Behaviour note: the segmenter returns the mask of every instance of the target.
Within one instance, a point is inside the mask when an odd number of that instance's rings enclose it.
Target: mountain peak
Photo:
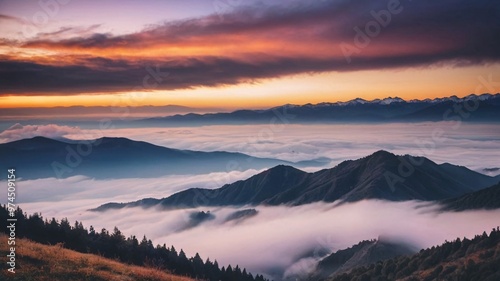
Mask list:
[[[287,122],[294,123],[353,122],[371,122],[432,121],[443,121],[443,111],[448,109],[450,105],[464,102],[470,99],[475,101],[480,100],[482,104],[471,117],[463,120],[468,122],[475,121],[482,121],[493,122],[500,121],[500,117],[497,113],[500,108],[500,94],[482,94],[463,97],[450,96],[448,97],[405,100],[399,96],[388,97],[381,99],[366,100],[360,97],[344,101],[327,101],[314,104],[310,103],[293,105],[285,104],[266,109],[246,110],[240,110],[229,112],[177,115],[160,118],[137,120],[138,124],[144,125],[150,122],[172,124],[263,124],[276,117],[276,112],[286,112]]]
[[[133,142],[133,140],[123,137],[102,137],[98,139],[96,139],[97,141],[110,142]]]
[[[35,136],[35,137],[24,139],[18,140],[3,144],[3,145],[14,148],[23,149],[29,149],[46,147],[50,146],[59,145],[65,141],[50,138],[42,136]]]
[[[294,179],[308,173],[301,170],[291,166],[287,165],[280,164],[280,165],[275,166],[257,175],[258,176],[263,176],[274,182],[275,180],[278,181],[282,181],[285,179]]]
[[[385,150],[379,150],[375,152],[371,155],[367,157],[374,156],[383,156],[387,157],[392,156],[396,156],[396,155],[392,153]]]
[[[384,163],[396,158],[397,158],[397,155],[394,154],[385,150],[379,150],[364,158],[371,160],[372,161]]]
[[[283,164],[279,164],[281,165],[277,165],[267,170],[266,172],[279,173],[289,171],[296,171],[303,172],[303,171],[296,168],[292,166]]]
[[[409,155],[399,156],[384,150],[379,150],[368,156],[355,160],[345,161],[335,167],[318,171],[313,173],[308,173],[287,165],[279,165],[252,176],[246,179],[227,184],[217,189],[204,189],[207,199],[202,206],[219,206],[268,205],[301,205],[316,202],[334,202],[338,200],[346,202],[352,202],[368,199],[377,199],[395,201],[415,200],[432,201],[461,196],[466,193],[486,187],[496,182],[494,178],[463,168],[441,166],[424,157],[418,159],[423,159],[422,164],[414,166],[411,174],[400,174],[400,156],[409,160]],[[193,206],[194,196],[200,192],[194,189],[187,189],[160,200],[164,207]],[[475,182],[474,186],[470,186],[470,182]],[[387,173],[392,176],[388,178]]]
[[[58,142],[55,139],[43,136],[33,136],[35,137],[24,139],[19,140],[17,141],[32,142]]]
[[[397,97],[391,98],[393,97],[390,97],[382,99],[379,103],[384,105],[388,105],[392,103],[395,103],[404,102],[406,101],[401,98]]]
[[[156,145],[141,141],[136,141],[126,138],[104,137],[94,140],[56,140],[39,136],[34,138],[0,144],[0,158],[11,159],[8,164],[17,167],[23,167],[23,178],[30,179],[53,177],[66,178],[71,176],[80,175],[96,178],[146,178],[170,175],[182,175],[194,173],[206,173],[228,171],[227,162],[234,161],[240,163],[238,168],[243,170],[252,169],[261,169],[280,164],[287,164],[288,162],[276,159],[258,158],[239,153],[227,152],[213,152],[195,151],[174,149]],[[53,164],[67,165],[69,157],[78,164],[70,169],[63,169],[55,170]],[[0,168],[6,167],[0,163]]]

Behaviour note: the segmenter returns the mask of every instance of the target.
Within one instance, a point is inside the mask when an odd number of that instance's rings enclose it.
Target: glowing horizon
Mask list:
[[[490,74],[500,72],[500,65],[494,65],[490,67],[476,67],[448,69],[444,72],[439,69],[421,69],[388,71],[363,71],[351,73],[327,73],[312,75],[299,75],[278,79],[271,79],[257,83],[249,83],[215,88],[203,87],[192,89],[168,91],[158,90],[144,92],[98,93],[73,95],[69,98],[61,95],[51,96],[40,95],[26,96],[0,96],[0,108],[54,107],[85,106],[155,106],[178,105],[192,107],[207,107],[233,109],[244,108],[267,108],[287,104],[296,104],[300,105],[310,103],[314,104],[324,102],[341,102],[359,98],[371,100],[397,96],[406,100],[448,97],[454,95],[462,97],[472,94],[480,94],[489,92],[487,86],[482,85],[481,78],[487,81]],[[407,79],[418,80],[421,84],[429,83],[427,91],[422,88],[407,87]],[[378,86],[376,90],[366,92],[364,87],[355,83],[359,78],[367,83]],[[441,79],[442,83],[433,83],[431,81]],[[272,96],[268,96],[269,89],[274,92]],[[468,75],[474,72],[477,76]]]
[[[481,85],[484,80],[499,80],[492,74],[500,72],[500,52],[494,48],[498,26],[492,26],[489,4],[475,6],[452,4],[457,13],[483,15],[481,19],[465,17],[451,21],[446,18],[450,5],[447,1],[432,6],[432,11],[427,13],[429,3],[410,3],[393,0],[386,3],[365,2],[363,6],[334,0],[308,3],[297,1],[286,4],[272,0],[265,4],[255,1],[226,7],[222,11],[210,1],[188,1],[183,4],[152,1],[123,5],[112,0],[100,5],[98,1],[72,2],[60,5],[52,13],[40,6],[10,0],[1,2],[0,67],[0,108],[12,108],[76,106],[155,106],[174,105],[231,109],[244,108],[266,108],[280,105],[346,101],[358,98],[369,100],[396,96],[407,100],[499,92],[496,88]],[[43,24],[34,20],[41,10],[47,19]],[[95,18],[87,17],[86,13],[95,13]],[[118,16],[115,10],[130,17]],[[370,31],[369,24],[379,26]],[[470,27],[473,19],[476,27]]]

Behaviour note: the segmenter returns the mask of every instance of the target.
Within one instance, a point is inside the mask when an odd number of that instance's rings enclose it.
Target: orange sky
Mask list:
[[[0,74],[0,108],[74,106],[111,106],[180,105],[192,107],[237,108],[264,108],[288,103],[297,104],[344,101],[356,98],[372,99],[398,96],[406,100],[477,94],[500,91],[482,86],[479,77],[486,78],[500,72],[499,53],[491,48],[498,37],[492,22],[489,5],[472,5],[462,0],[451,6],[447,3],[402,3],[397,12],[391,12],[389,23],[380,25],[376,34],[368,36],[367,24],[380,22],[372,13],[387,8],[386,4],[377,2],[358,6],[352,2],[322,1],[307,4],[285,5],[278,1],[252,6],[233,7],[222,14],[206,9],[212,6],[210,1],[188,1],[193,8],[188,9],[182,4],[157,3],[153,1],[117,6],[118,2],[110,1],[106,6],[88,2],[76,2],[60,8],[61,12],[50,17],[46,24],[34,23],[30,16],[40,8],[23,2],[8,0],[1,3],[0,24]],[[152,88],[143,87],[149,68],[160,67],[165,74],[160,83],[148,78]],[[463,17],[446,18],[451,7]],[[118,17],[115,9],[130,13],[131,17]],[[158,4],[163,9],[182,13],[160,13]],[[349,46],[355,52],[346,55],[344,46]],[[36,30],[28,35],[22,32],[27,28]],[[140,11],[148,11],[149,16],[138,15]]]
[[[500,65],[496,64],[486,67],[481,66],[456,68],[447,67],[421,68],[398,70],[344,72],[342,73],[333,72],[317,74],[305,74],[288,76],[283,78],[267,79],[253,83],[246,83],[237,85],[221,87],[202,87],[194,89],[176,90],[159,90],[147,92],[128,92],[117,94],[95,93],[70,96],[8,96],[0,97],[0,108],[21,107],[43,107],[84,105],[82,106],[122,106],[163,105],[174,104],[195,107],[262,108],[280,105],[287,103],[298,104],[326,102],[345,101],[359,97],[369,100],[391,96],[396,96],[406,99],[420,99],[451,96],[456,95],[460,97],[473,93],[489,92],[487,88],[481,84],[480,76],[488,80],[489,75],[500,73]]]

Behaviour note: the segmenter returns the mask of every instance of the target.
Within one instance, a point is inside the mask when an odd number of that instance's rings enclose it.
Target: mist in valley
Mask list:
[[[79,220],[88,228],[91,224],[97,230],[105,228],[111,231],[115,225],[127,236],[134,235],[141,239],[144,234],[156,244],[174,245],[178,250],[183,249],[189,257],[197,252],[204,258],[217,259],[220,265],[237,264],[253,273],[263,273],[275,280],[306,274],[313,269],[318,260],[329,253],[352,246],[360,241],[380,238],[407,243],[418,249],[435,245],[460,237],[472,237],[499,225],[500,210],[488,211],[440,212],[437,205],[426,202],[391,202],[372,200],[346,204],[330,203],[315,203],[296,207],[274,206],[203,207],[190,209],[128,208],[103,212],[92,212],[88,210],[109,202],[128,202],[146,198],[163,198],[183,190],[195,187],[213,189],[254,175],[264,170],[249,170],[187,175],[173,175],[154,178],[99,179],[78,176],[63,179],[49,178],[34,180],[18,180],[17,204],[27,213],[40,213],[46,218],[67,218],[72,222]],[[233,127],[219,126],[184,128],[161,128],[119,129],[99,131],[67,126],[21,126],[13,131],[0,133],[0,139],[5,142],[35,135],[34,130],[51,138],[90,139],[104,136],[129,138],[172,148],[205,151],[223,151],[242,152],[254,156],[296,161],[326,157],[331,160],[322,167],[305,167],[304,171],[316,171],[323,168],[331,168],[342,161],[366,156],[382,148],[393,153],[425,156],[438,163],[449,162],[480,171],[485,168],[498,167],[498,150],[500,146],[499,125],[464,125],[455,130],[446,123],[421,123],[416,124],[354,125],[286,125],[279,131],[272,131],[268,125],[258,125]],[[435,130],[445,130],[439,139],[433,138]],[[6,194],[0,194],[0,200],[5,201]],[[203,219],[209,211],[209,219]]]
[[[62,138],[76,140],[95,139],[103,137],[123,137],[138,141],[143,141],[170,148],[200,151],[220,151],[239,152],[258,157],[274,158],[293,162],[321,158],[330,159],[324,164],[325,169],[332,167],[343,161],[360,158],[382,149],[397,154],[407,154],[426,157],[438,163],[447,162],[465,166],[471,169],[481,171],[485,168],[498,168],[498,150],[500,146],[500,124],[476,124],[449,122],[423,122],[421,123],[358,124],[302,125],[292,124],[184,127],[172,128],[160,128],[86,129],[73,126],[51,124],[47,125],[16,125],[11,129],[0,132],[0,143],[7,142],[40,135],[58,139]],[[305,170],[314,171],[317,167],[305,168]]]
[[[294,207],[281,206],[275,207],[256,206],[224,207],[203,207],[192,209],[166,210],[155,207],[145,209],[137,207],[103,212],[89,212],[88,208],[97,206],[102,200],[87,200],[27,203],[21,205],[27,213],[40,212],[46,217],[66,217],[72,222],[76,220],[83,222],[86,227],[92,225],[98,230],[105,228],[111,231],[115,225],[127,236],[135,235],[141,238],[144,234],[156,244],[174,245],[178,250],[182,248],[189,257],[198,252],[204,258],[217,259],[220,265],[237,264],[255,273],[264,273],[276,280],[292,275],[302,275],[313,269],[316,262],[326,254],[349,247],[363,240],[375,239],[382,237],[387,240],[407,243],[418,249],[441,244],[446,240],[450,241],[459,237],[472,237],[499,225],[500,210],[488,211],[444,212],[438,211],[438,206],[424,202],[389,202],[372,200],[340,205],[317,203]],[[254,208],[258,214],[236,220],[226,221],[235,211]],[[213,218],[193,224],[193,214],[199,212],[210,212]]]

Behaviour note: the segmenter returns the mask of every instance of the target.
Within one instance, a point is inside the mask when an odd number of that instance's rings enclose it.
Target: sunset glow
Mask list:
[[[159,6],[154,0],[122,6],[112,0],[103,4],[93,1],[61,3],[44,23],[36,22],[37,8],[15,1],[2,1],[0,18],[0,70],[5,74],[0,79],[0,108],[74,106],[133,106],[174,104],[193,107],[264,108],[288,103],[297,104],[343,101],[357,98],[372,99],[396,96],[409,100],[456,95],[460,97],[474,93],[491,92],[492,88],[481,84],[492,75],[500,72],[499,54],[489,47],[495,39],[488,34],[471,30],[466,20],[448,24],[445,18],[428,22],[426,26],[415,25],[411,18],[418,17],[422,20],[433,15],[418,15],[420,6],[414,3],[398,2],[389,15],[385,6],[367,5],[366,13],[353,13],[357,6],[337,1],[324,1],[306,4],[298,1],[285,5],[271,0],[264,6],[255,6],[255,2],[227,7],[223,11],[210,1],[195,1],[182,5],[167,1]],[[365,28],[371,22],[379,27],[373,31]],[[80,11],[97,13],[93,20]],[[446,5],[436,5],[435,12],[439,14]],[[148,11],[149,17],[136,14],[141,10]],[[441,29],[432,29],[439,23]]]
[[[500,165],[500,1],[482,0],[118,0],[0,0],[0,185],[5,189],[0,194],[0,218],[8,224],[0,235],[8,268],[0,273],[0,281],[14,276],[15,280],[107,280],[236,281],[451,280],[500,280]]]
[[[480,77],[487,81],[489,75],[500,72],[499,64],[486,67],[446,68],[374,71],[361,71],[345,73],[336,73],[308,74],[284,77],[279,79],[270,79],[249,83],[219,87],[203,87],[192,89],[170,90],[156,90],[144,92],[135,91],[116,93],[85,93],[69,97],[58,95],[45,96],[41,95],[30,95],[22,96],[14,95],[0,97],[0,108],[29,107],[76,106],[135,106],[152,105],[157,106],[173,104],[178,104],[193,107],[212,107],[216,108],[225,107],[229,109],[246,108],[264,108],[281,105],[286,103],[299,104],[342,101],[346,101],[359,97],[370,100],[382,97],[397,96],[408,100],[450,96],[454,95],[462,97],[475,92],[479,89],[480,93],[489,91],[482,83]],[[414,83],[418,81],[419,87],[408,87],[408,83]],[[371,90],[367,89],[368,84]]]

